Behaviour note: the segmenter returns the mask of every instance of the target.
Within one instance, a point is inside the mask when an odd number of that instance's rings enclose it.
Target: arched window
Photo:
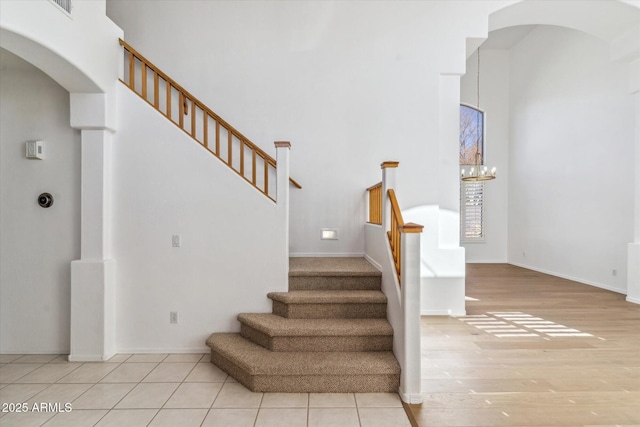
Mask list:
[[[471,106],[460,104],[460,133],[459,138],[460,160],[460,165],[475,165],[476,161],[476,155],[479,151],[482,160],[484,157],[484,112]]]
[[[485,237],[484,214],[484,182],[467,182],[461,181],[460,196],[461,243],[484,242]],[[460,104],[460,132],[459,137],[460,167],[468,169],[476,164],[476,159],[478,152],[483,163],[484,156],[484,112],[471,106]]]

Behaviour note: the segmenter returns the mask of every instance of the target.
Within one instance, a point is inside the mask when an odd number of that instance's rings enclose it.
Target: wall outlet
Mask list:
[[[181,245],[181,236],[179,235],[172,235],[172,247],[180,247]]]
[[[170,312],[170,323],[175,324],[179,323],[178,322],[178,312]]]
[[[617,276],[617,269],[612,269],[612,276]]]

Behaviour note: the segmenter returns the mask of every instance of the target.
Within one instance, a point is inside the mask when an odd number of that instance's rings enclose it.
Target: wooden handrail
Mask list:
[[[210,152],[230,167],[247,181],[270,199],[275,200],[270,194],[269,183],[269,176],[271,169],[275,170],[277,166],[276,160],[260,148],[194,96],[124,41],[120,38],[120,45],[123,46],[128,64],[127,71],[128,80],[122,82]],[[177,93],[178,103],[178,122],[172,118],[172,106],[174,93]],[[221,130],[225,130],[227,134],[226,155],[223,155],[220,142],[221,138]],[[209,139],[209,121],[214,121],[215,142],[212,148]],[[136,85],[136,59],[140,64],[140,91]],[[161,94],[160,85],[161,79],[165,85],[165,106],[160,101]],[[245,149],[250,150],[250,167],[245,167]],[[151,95],[149,93],[149,83],[148,74],[149,70],[153,74]],[[297,188],[302,188],[298,182],[290,178],[290,182]],[[236,161],[233,153],[236,146],[238,155]],[[262,179],[258,173],[259,168],[263,173]],[[185,122],[184,117],[189,115],[190,119]],[[247,178],[247,169],[251,170]],[[261,162],[256,161],[259,156]],[[201,128],[197,127],[200,121]],[[200,120],[197,119],[201,112]]]
[[[369,223],[373,224],[382,225],[382,182],[377,183],[367,189],[368,194],[369,198]]]

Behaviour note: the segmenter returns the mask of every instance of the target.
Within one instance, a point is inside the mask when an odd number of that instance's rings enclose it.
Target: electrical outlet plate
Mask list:
[[[170,323],[177,324],[178,322],[178,312],[170,312]]]

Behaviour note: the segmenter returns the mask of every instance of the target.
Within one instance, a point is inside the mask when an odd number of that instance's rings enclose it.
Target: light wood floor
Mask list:
[[[428,316],[422,318],[422,382],[424,402],[421,406],[410,404],[411,413],[419,426],[564,426],[640,425],[640,306],[626,302],[623,295],[505,264],[470,264],[467,268],[467,296],[478,301],[467,301],[467,316],[462,318]]]

